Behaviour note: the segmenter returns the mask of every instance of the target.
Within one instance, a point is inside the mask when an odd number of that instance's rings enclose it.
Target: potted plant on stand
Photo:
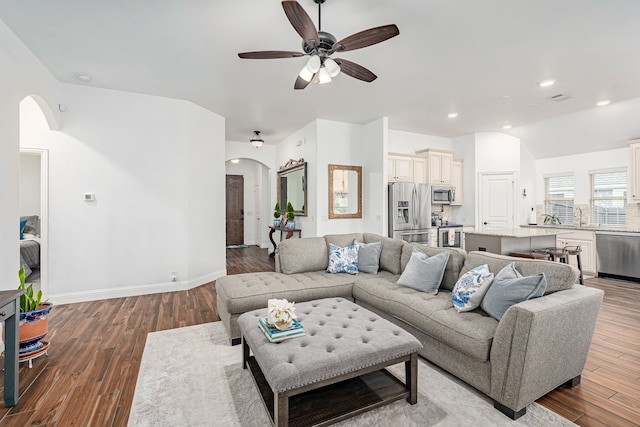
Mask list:
[[[295,224],[294,217],[295,219],[294,209],[290,201],[287,204],[286,211],[286,215],[287,223],[286,225],[288,229],[293,229],[295,228]]]
[[[276,202],[274,209],[273,218],[274,216],[274,226],[275,228],[279,228],[281,224],[281,213],[280,206],[279,202]]]
[[[32,359],[46,353],[49,343],[42,340],[48,332],[48,315],[53,306],[51,303],[41,301],[42,297],[42,292],[40,289],[35,295],[32,283],[27,287],[25,283],[25,270],[23,265],[19,271],[20,284],[19,289],[26,291],[20,298],[19,344],[19,359],[22,361],[29,360],[29,367],[33,366],[31,360]]]

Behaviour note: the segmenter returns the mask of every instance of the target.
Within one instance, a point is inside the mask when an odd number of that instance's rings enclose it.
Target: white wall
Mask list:
[[[390,129],[388,130],[389,138],[389,152],[408,154],[415,154],[416,151],[429,148],[452,151],[453,147],[453,139],[429,135],[420,134]]]
[[[519,200],[519,208],[516,214],[519,221],[517,224],[527,224],[532,207],[535,213],[535,206],[536,196],[538,192],[536,176],[536,160],[531,152],[525,144],[521,144],[520,149],[520,172],[519,187],[517,188],[515,197]],[[522,193],[526,188],[526,197],[523,197]]]
[[[15,231],[19,218],[19,170],[20,166],[19,155],[19,103],[27,96],[35,94],[46,108],[51,125],[56,127],[57,112],[47,106],[58,106],[58,83],[51,73],[42,65],[6,25],[0,20],[0,83],[0,154],[0,290],[15,289],[18,285],[17,272],[19,268],[19,242]]]
[[[384,117],[363,125],[361,145],[358,154],[365,166],[363,170],[363,231],[387,235],[388,223],[387,197],[388,193],[387,187],[388,167],[387,157],[389,141],[388,118]]]
[[[224,177],[219,172],[224,168],[224,122],[221,117],[187,102],[131,93],[72,85],[61,85],[61,97],[67,107],[60,132],[37,129],[26,119],[21,129],[23,146],[49,149],[49,219],[49,250],[50,256],[49,287],[53,303],[104,298],[188,288],[214,279],[225,273],[224,236],[224,202]],[[94,192],[97,200],[89,203],[82,201],[84,192]],[[170,272],[178,272],[178,283],[170,283]]]
[[[20,153],[20,176],[19,185],[20,191],[19,198],[20,216],[36,215],[40,216],[41,205],[41,172],[40,155]]]

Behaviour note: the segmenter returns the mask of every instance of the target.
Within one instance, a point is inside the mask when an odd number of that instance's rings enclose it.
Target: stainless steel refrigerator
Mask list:
[[[431,225],[431,201],[429,188],[427,184],[407,182],[395,182],[388,185],[388,207],[389,211],[388,216],[389,223],[388,230],[389,237],[397,238],[410,242],[425,243],[429,243],[430,239]]]

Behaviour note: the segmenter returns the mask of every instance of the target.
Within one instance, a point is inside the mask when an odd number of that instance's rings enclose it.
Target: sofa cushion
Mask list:
[[[448,259],[440,289],[452,290],[456,283],[459,277],[461,269],[465,261],[466,256],[466,252],[463,250],[455,248],[438,248],[430,247],[422,244],[408,243],[403,246],[401,257],[401,271],[404,271],[413,251],[413,247],[416,247],[428,256],[431,257],[440,253],[445,252],[449,253],[449,259]]]
[[[323,271],[327,268],[328,262],[328,251],[327,246],[323,237],[310,237],[301,239],[287,239],[281,242],[278,247],[279,255],[279,268],[282,273],[289,274],[319,271]]]
[[[328,273],[339,273],[358,274],[358,258],[359,246],[355,245],[352,245],[344,247],[340,247],[330,243],[329,262],[326,271]]]
[[[390,272],[393,274],[401,274],[402,270],[400,260],[405,242],[401,240],[375,234],[371,233],[364,233],[363,235],[364,243],[371,243],[379,241],[383,242],[382,251],[380,257],[380,268]]]
[[[451,302],[451,293],[447,291],[442,291],[437,295],[421,292],[411,288],[403,287],[385,280],[374,278],[366,281],[357,281],[353,287],[353,295],[357,303],[361,301],[365,304],[401,320],[424,332],[442,343],[480,361],[488,361],[493,338],[499,322],[478,309],[470,312],[458,313],[454,308]]]
[[[547,261],[519,258],[478,251],[468,252],[461,274],[465,273],[473,268],[483,264],[488,264],[489,270],[495,274],[509,264],[513,262],[517,271],[518,271],[524,276],[532,276],[540,273],[544,273],[547,281],[547,286],[545,294],[571,288],[576,282],[579,276],[579,271],[574,267],[563,263]]]
[[[375,274],[379,271],[380,256],[382,249],[383,242],[381,241],[370,243],[363,243],[355,239],[354,244],[359,246],[358,259],[358,271]]]
[[[537,274],[533,276],[523,277],[515,268],[514,264],[511,263],[498,272],[495,277],[481,304],[482,309],[493,318],[500,320],[504,314],[511,306],[530,299],[539,297],[543,295],[547,285],[544,273]]]
[[[402,274],[396,283],[400,285],[416,289],[422,292],[437,294],[440,286],[448,258],[449,254],[445,252],[429,257],[416,247],[414,247],[410,260],[407,265]]]
[[[267,300],[274,298],[281,299],[285,298],[294,302],[299,302],[328,297],[340,297],[351,298],[352,292],[352,284],[356,276],[346,275],[331,275],[320,271],[288,275],[272,272],[248,273],[228,276],[224,276],[216,280],[216,289],[217,297],[226,307],[228,314],[239,314],[260,308],[267,308]]]

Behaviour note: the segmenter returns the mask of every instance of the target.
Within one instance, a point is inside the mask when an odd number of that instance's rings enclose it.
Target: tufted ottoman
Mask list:
[[[402,398],[415,405],[417,399],[417,351],[423,347],[416,338],[401,328],[371,312],[343,298],[327,298],[296,304],[298,319],[305,329],[307,335],[275,343],[270,343],[258,326],[258,318],[266,316],[266,308],[244,313],[238,319],[243,345],[243,368],[250,368],[253,378],[275,426],[312,425],[335,422]],[[405,384],[383,368],[405,361]]]

